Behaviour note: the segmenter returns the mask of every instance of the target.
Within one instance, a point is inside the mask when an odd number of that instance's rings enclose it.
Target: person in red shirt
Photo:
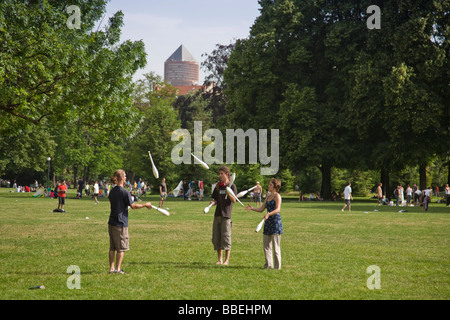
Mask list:
[[[58,209],[59,209],[63,212],[65,212],[64,208],[66,195],[67,191],[67,186],[65,180],[63,180],[61,184],[58,187]]]
[[[203,199],[204,187],[202,179],[201,181],[200,179],[198,183],[199,185],[199,200],[202,201]]]

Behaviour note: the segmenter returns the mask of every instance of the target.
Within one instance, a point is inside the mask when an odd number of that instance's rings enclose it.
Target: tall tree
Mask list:
[[[312,165],[318,166],[322,173],[322,182],[321,193],[326,199],[331,199],[331,167],[336,166],[352,166],[352,150],[346,146],[351,144],[351,132],[345,124],[346,119],[342,115],[343,101],[342,96],[347,84],[348,64],[356,54],[363,38],[360,33],[365,26],[362,22],[361,8],[355,7],[353,2],[343,0],[338,7],[334,1],[304,1],[284,0],[282,1],[260,1],[261,13],[253,25],[248,39],[238,40],[225,73],[225,80],[228,85],[226,93],[230,101],[227,107],[230,115],[230,121],[256,128],[281,128],[281,144],[282,163],[289,166],[294,172]]]
[[[349,78],[352,83],[349,100],[347,98],[346,111],[350,116],[350,124],[356,129],[359,141],[371,148],[365,149],[367,162],[371,167],[381,169],[381,178],[384,185],[389,185],[389,171],[399,170],[408,165],[419,165],[421,173],[420,188],[427,187],[425,169],[429,161],[437,155],[444,155],[450,148],[448,125],[449,121],[448,105],[449,93],[449,41],[448,37],[449,7],[448,1],[383,1],[381,8],[382,12],[381,30],[366,30],[367,41],[354,63]]]
[[[56,148],[56,144],[51,134],[45,126],[32,127],[27,125],[24,120],[18,120],[16,128],[7,135],[0,134],[0,175],[5,171],[17,178],[20,172],[27,169],[42,172],[47,169],[47,158],[53,156]]]
[[[19,170],[26,168],[34,168],[39,171],[45,170],[47,156],[53,157],[56,150],[58,158],[64,156],[79,162],[60,163],[55,159],[55,169],[62,171],[71,166],[85,172],[89,165],[89,152],[84,152],[86,145],[90,141],[67,140],[70,145],[79,143],[79,156],[75,155],[74,149],[61,153],[62,144],[55,149],[55,142],[66,129],[72,132],[73,125],[79,130],[78,135],[81,139],[86,132],[90,136],[115,138],[127,136],[132,132],[133,124],[139,121],[139,113],[133,106],[132,75],[146,64],[146,55],[142,41],[119,43],[120,35],[123,24],[123,14],[119,11],[110,18],[106,26],[101,29],[95,25],[105,13],[107,0],[86,1],[82,0],[67,1],[63,0],[21,1],[6,0],[0,3],[0,154],[10,153],[9,148],[13,143],[20,142],[14,152],[26,155],[30,151],[25,147],[35,140],[36,151],[42,150],[42,153],[35,153],[28,155],[31,165],[26,161],[9,161],[8,167],[14,166]],[[69,6],[80,8],[79,29],[69,23],[73,12],[67,10]],[[40,135],[16,138],[19,133],[29,135],[30,131]],[[55,133],[51,136],[40,132]]]
[[[145,179],[156,188],[160,183],[154,178],[148,152],[149,150],[158,169],[160,178],[165,177],[169,186],[178,180],[178,174],[175,169],[175,165],[172,161],[171,156],[171,151],[175,144],[171,139],[171,135],[173,131],[181,127],[181,125],[176,111],[172,105],[176,98],[176,92],[173,87],[163,81],[160,77],[152,72],[144,75],[144,79],[137,81],[135,92],[135,105],[140,111],[142,115],[142,120],[135,124],[136,133],[131,136],[126,142],[125,151],[125,168],[138,175],[136,178],[140,177]]]
[[[228,44],[230,45],[216,44],[216,48],[210,54],[206,53],[202,54],[202,57],[205,57],[205,60],[201,63],[201,67],[208,73],[205,78],[205,82],[214,82],[217,88],[221,90],[226,89],[226,83],[224,80],[224,74],[230,55],[234,48],[234,43]]]
[[[86,1],[81,0],[69,1],[62,0],[50,1],[16,1],[9,0],[0,2],[0,130],[12,129],[19,118],[37,126],[46,118],[49,124],[56,125],[75,118],[87,125],[99,127],[112,133],[125,132],[134,120],[131,99],[132,75],[147,62],[143,41],[119,43],[120,30],[123,25],[123,15],[120,11],[110,18],[105,30],[94,30],[95,22],[101,18],[105,11],[106,1],[102,0]],[[80,10],[80,29],[70,27],[67,22],[71,16],[65,11],[69,5],[76,5]]]

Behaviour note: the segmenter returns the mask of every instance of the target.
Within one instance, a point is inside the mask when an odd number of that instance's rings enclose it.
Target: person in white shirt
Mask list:
[[[141,185],[142,195],[142,196],[146,195],[146,186],[145,181],[142,181]]]
[[[99,192],[99,188],[98,181],[95,181],[93,193],[95,204],[98,204],[99,203],[97,199]]]
[[[414,191],[415,197],[416,200],[414,204],[416,205],[414,206],[420,206],[421,201],[420,200],[422,193],[422,191],[417,187],[416,191]]]
[[[404,197],[404,189],[402,185],[400,184],[399,183],[398,192],[398,199],[401,207],[403,205]]]
[[[344,206],[341,210],[343,213],[344,211],[344,210],[348,205],[348,210],[350,213],[351,209],[351,200],[353,200],[352,195],[351,183],[349,182],[348,181],[347,185],[344,190],[344,198],[345,202]]]
[[[406,205],[408,206],[412,206],[411,202],[412,198],[412,189],[408,183],[406,191],[407,198],[407,202]]]
[[[426,188],[428,189],[423,190],[423,209],[426,211],[428,211],[428,203],[431,202],[431,197],[432,191],[431,187]]]
[[[90,196],[90,189],[89,182],[86,182],[85,189],[85,196],[89,196],[88,197]]]

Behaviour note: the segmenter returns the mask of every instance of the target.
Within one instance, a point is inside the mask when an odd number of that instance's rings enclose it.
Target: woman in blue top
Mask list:
[[[283,234],[283,228],[281,220],[280,211],[282,199],[278,192],[281,186],[281,181],[272,177],[269,183],[268,190],[263,205],[259,208],[254,208],[249,205],[246,208],[247,211],[252,210],[258,212],[263,212],[266,207],[268,212],[264,216],[265,222],[264,224],[263,239],[265,258],[265,263],[264,267],[267,269],[281,269],[281,259],[280,242],[281,234]],[[274,252],[274,257],[272,253],[272,247]]]

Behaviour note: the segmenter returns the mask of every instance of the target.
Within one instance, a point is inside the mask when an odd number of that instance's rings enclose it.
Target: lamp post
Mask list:
[[[49,173],[50,171],[50,165],[51,157],[49,157],[47,158],[48,164],[48,174],[47,179],[48,177],[47,181],[49,187],[50,185]]]

